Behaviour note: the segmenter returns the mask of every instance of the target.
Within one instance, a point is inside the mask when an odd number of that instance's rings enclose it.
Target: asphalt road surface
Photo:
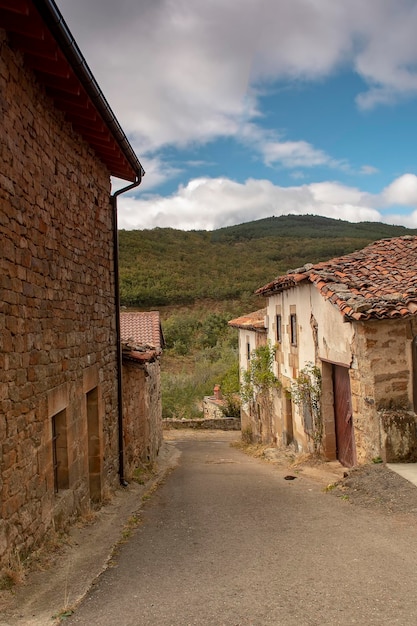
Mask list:
[[[417,530],[407,519],[362,509],[324,493],[323,486],[300,477],[290,481],[284,479],[285,470],[248,456],[230,446],[220,433],[217,441],[178,441],[174,444],[183,452],[178,466],[146,504],[141,514],[142,521],[127,542],[121,546],[113,566],[103,574],[66,624],[88,626],[261,626],[388,625],[415,626],[417,622]]]

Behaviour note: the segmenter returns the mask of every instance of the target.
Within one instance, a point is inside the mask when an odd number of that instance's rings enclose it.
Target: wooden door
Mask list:
[[[336,454],[339,461],[345,466],[350,467],[356,464],[356,456],[353,425],[352,417],[350,384],[348,368],[340,366],[333,365],[333,372],[334,408],[335,421],[336,443]]]

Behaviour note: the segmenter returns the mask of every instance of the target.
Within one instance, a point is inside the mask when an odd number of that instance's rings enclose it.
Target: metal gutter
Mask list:
[[[140,185],[141,181],[141,176],[135,182],[117,191],[111,195],[110,199],[113,211],[113,236],[114,258],[115,303],[116,314],[117,368],[118,375],[117,380],[118,412],[118,435],[119,469],[119,479],[122,486],[129,485],[124,477],[124,452],[123,429],[123,393],[122,378],[123,374],[121,330],[120,319],[120,291],[119,268],[119,246],[118,229],[117,200],[118,196]]]
[[[32,0],[33,4],[56,40],[71,66],[74,72],[94,104],[103,120],[109,129],[135,174],[135,182],[132,186],[137,186],[145,173],[143,168],[111,108],[103,94],[78,46],[57,6],[53,0]]]

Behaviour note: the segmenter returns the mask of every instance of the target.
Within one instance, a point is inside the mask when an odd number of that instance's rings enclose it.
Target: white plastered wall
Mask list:
[[[277,345],[275,368],[275,373],[285,387],[289,387],[308,362],[319,365],[322,360],[354,368],[351,346],[354,335],[354,328],[352,324],[343,322],[343,316],[330,302],[326,301],[315,286],[308,283],[285,291],[269,298],[267,307],[268,325],[268,339],[272,345]],[[297,406],[292,405],[293,436],[304,450],[308,447],[301,415]],[[284,393],[275,404],[278,413],[275,420],[277,437],[286,436],[286,429],[284,413],[289,410],[284,408]],[[290,314],[296,314],[297,330],[297,341],[295,346],[291,344]],[[281,342],[277,344],[276,316],[281,315]]]

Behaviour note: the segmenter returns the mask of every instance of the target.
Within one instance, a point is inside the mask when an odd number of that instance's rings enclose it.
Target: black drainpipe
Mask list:
[[[117,385],[118,407],[118,437],[119,459],[119,478],[121,486],[127,486],[128,484],[124,477],[124,454],[123,431],[123,402],[122,379],[122,351],[120,321],[120,299],[119,266],[119,247],[118,228],[117,205],[117,197],[122,194],[140,185],[143,171],[140,170],[134,183],[117,191],[110,196],[111,203],[113,211],[113,235],[114,257],[115,304],[116,316],[117,365]]]

